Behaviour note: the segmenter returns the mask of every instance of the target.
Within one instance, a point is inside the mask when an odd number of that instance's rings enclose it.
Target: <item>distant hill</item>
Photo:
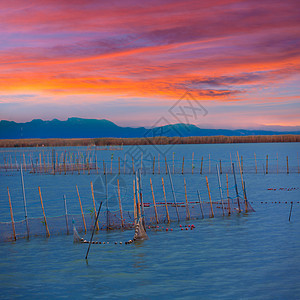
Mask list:
[[[49,121],[44,121],[39,119],[24,123],[18,123],[11,121],[0,120],[0,139],[17,139],[40,138],[100,138],[104,137],[123,138],[136,138],[162,136],[172,137],[177,136],[185,137],[192,136],[218,136],[222,135],[227,136],[271,135],[282,135],[283,131],[252,130],[241,130],[213,129],[202,129],[194,125],[180,124],[168,125],[149,129],[142,127],[137,128],[127,127],[121,127],[110,121],[104,119],[100,120],[94,119],[70,118],[67,121],[61,121],[56,119]],[[300,134],[300,131],[291,131],[283,133],[285,134]]]

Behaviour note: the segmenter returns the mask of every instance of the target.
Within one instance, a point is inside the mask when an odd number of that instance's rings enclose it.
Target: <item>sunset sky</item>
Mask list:
[[[179,123],[170,110],[178,101],[188,96],[208,111],[189,121],[201,127],[220,128],[255,128],[264,125],[300,126],[300,1],[274,1],[258,0],[241,1],[227,0],[156,1],[44,0],[7,0],[0,3],[0,119],[24,122],[34,119],[51,120],[55,118],[62,120],[73,117],[108,119],[121,126],[151,126],[159,120],[166,123]]]

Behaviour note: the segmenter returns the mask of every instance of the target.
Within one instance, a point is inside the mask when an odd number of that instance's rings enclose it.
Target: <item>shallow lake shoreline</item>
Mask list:
[[[165,136],[157,137],[133,138],[77,138],[67,139],[69,138],[61,139],[56,138],[42,139],[38,138],[26,139],[8,139],[0,140],[0,148],[27,147],[33,147],[76,146],[112,146],[135,145],[157,145],[180,144],[224,144],[247,143],[287,143],[300,142],[300,135],[271,135],[265,136],[261,135],[257,136],[251,135],[253,136],[204,136],[182,137],[163,137]]]

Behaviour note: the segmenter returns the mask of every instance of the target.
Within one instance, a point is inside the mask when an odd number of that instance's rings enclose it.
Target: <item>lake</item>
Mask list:
[[[38,189],[40,185],[46,215],[49,221],[57,219],[58,230],[47,238],[45,233],[30,236],[29,240],[19,237],[15,242],[0,240],[1,299],[68,297],[78,298],[145,299],[161,298],[210,299],[299,299],[300,291],[300,208],[299,161],[300,143],[276,143],[268,144],[167,145],[163,146],[126,146],[109,150],[83,147],[31,148],[0,149],[0,227],[12,236],[11,221],[7,189],[9,187],[15,222],[24,221],[24,211],[20,171],[21,163],[23,168],[28,217],[41,223],[39,230],[44,230],[43,216]],[[90,182],[94,185],[96,206],[105,198],[104,179],[108,180],[108,201],[103,208],[113,212],[119,209],[118,194],[115,182],[111,178],[120,182],[120,193],[124,212],[133,211],[133,170],[142,169],[141,174],[144,202],[152,204],[151,177],[156,201],[163,202],[164,197],[161,178],[164,179],[167,202],[174,201],[165,161],[171,174],[177,202],[185,203],[184,179],[186,181],[187,197],[190,203],[197,201],[197,189],[204,203],[209,203],[206,175],[209,183],[212,200],[220,202],[220,196],[216,164],[219,168],[223,197],[227,202],[226,175],[228,173],[228,192],[233,199],[236,192],[231,162],[234,164],[239,195],[243,196],[240,171],[246,184],[247,199],[256,212],[227,213],[223,216],[221,207],[213,218],[201,218],[198,205],[199,218],[191,220],[173,218],[170,224],[160,223],[158,228],[147,229],[148,240],[125,245],[125,241],[132,239],[135,230],[101,230],[95,235],[94,240],[105,241],[105,244],[92,244],[88,260],[84,260],[88,244],[74,244],[72,234],[66,235],[65,219],[64,194],[67,200],[69,215],[77,216],[75,223],[80,235],[84,236],[81,213],[76,186],[77,185],[87,222],[93,225],[93,218],[88,216],[93,209]],[[291,202],[293,202],[291,217],[289,222]],[[91,231],[84,237],[89,240]],[[192,231],[188,224],[196,226]],[[52,169],[55,163],[55,175]]]

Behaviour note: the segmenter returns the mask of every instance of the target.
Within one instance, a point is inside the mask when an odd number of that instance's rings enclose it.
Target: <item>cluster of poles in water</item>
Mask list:
[[[52,152],[45,153],[44,151],[36,153],[34,158],[31,154],[19,153],[18,159],[16,153],[13,161],[12,155],[3,155],[3,164],[0,164],[0,170],[8,171],[13,170],[19,171],[22,165],[23,170],[33,173],[60,174],[91,174],[91,172],[101,173],[105,174],[107,172],[113,174],[135,174],[136,169],[140,169],[143,174],[159,174],[165,172],[161,166],[160,154],[143,159],[143,152],[141,152],[139,157],[125,154],[121,159],[120,155],[116,161],[112,152],[110,160],[98,160],[96,151],[87,150],[86,153],[80,152],[72,152],[62,151],[60,154],[52,148]],[[212,163],[219,164],[219,174],[233,172],[232,167],[233,160],[230,153],[230,160],[222,161],[221,159],[212,161],[210,153],[207,160],[202,155],[201,159],[194,159],[194,153],[193,151],[191,159],[187,159],[183,156],[181,161],[175,160],[175,154],[173,151],[172,159],[167,160],[166,155],[164,158],[165,169],[166,175],[168,172],[167,165],[171,165],[171,170],[173,174],[201,174],[214,172],[211,168]],[[300,173],[299,159],[297,154],[297,168],[290,168],[289,163],[289,158],[287,155],[285,159],[279,166],[278,153],[275,159],[270,159],[267,154],[265,160],[257,159],[255,152],[254,154],[253,165],[248,158],[246,167],[244,164],[244,159],[242,155],[240,158],[237,151],[237,158],[241,166],[241,172],[260,173],[260,167],[264,174],[275,173],[286,173],[295,172]]]
[[[150,181],[153,204],[154,212],[154,217],[151,221],[147,221],[156,224],[162,223],[162,219],[159,215],[158,209],[165,208],[165,216],[163,221],[169,223],[175,219],[179,222],[181,221],[179,211],[183,206],[186,212],[185,220],[192,220],[191,205],[193,209],[198,202],[202,218],[205,218],[204,208],[209,208],[209,217],[214,219],[214,209],[222,209],[222,215],[228,214],[229,215],[234,211],[239,213],[242,211],[246,212],[250,211],[254,211],[247,199],[245,183],[240,161],[239,159],[239,169],[241,178],[243,193],[243,198],[239,195],[234,163],[232,165],[236,198],[229,197],[228,174],[226,174],[227,190],[227,202],[223,196],[220,177],[220,171],[217,163],[216,168],[218,179],[218,184],[221,202],[212,201],[211,193],[207,176],[205,176],[209,202],[202,202],[199,191],[197,190],[198,201],[189,202],[187,194],[186,182],[184,178],[185,202],[178,202],[176,196],[169,166],[166,163],[166,172],[168,175],[172,192],[173,202],[168,202],[166,196],[165,186],[163,177],[161,178],[164,198],[164,202],[156,202],[151,177]],[[145,203],[143,198],[142,179],[140,168],[135,174],[135,179],[133,179],[133,199],[134,204],[133,223],[125,222],[124,214],[122,208],[120,188],[119,183],[119,179],[117,179],[120,226],[115,226],[111,224],[110,218],[107,182],[107,173],[106,166],[104,170],[105,180],[106,223],[104,229],[131,228],[136,225],[140,217],[145,225],[146,221],[144,212],[150,207],[150,203]],[[28,219],[26,199],[22,164],[20,170],[23,198],[27,236],[28,239],[30,232]],[[39,194],[47,236],[49,237],[50,233],[43,203],[41,188],[38,187]],[[98,217],[96,213],[96,207],[93,184],[91,181],[91,188],[93,203],[95,221],[95,229],[99,231]],[[10,194],[9,189],[7,187],[9,201],[13,234],[13,239],[16,240],[16,233]],[[87,227],[79,192],[76,184],[76,189],[80,206],[81,213],[84,230],[87,233]],[[66,196],[64,195],[65,216],[66,222],[67,234],[69,233],[68,214]],[[177,212],[171,216],[169,212],[171,206]],[[232,207],[233,206],[233,200],[236,200],[237,207]]]

